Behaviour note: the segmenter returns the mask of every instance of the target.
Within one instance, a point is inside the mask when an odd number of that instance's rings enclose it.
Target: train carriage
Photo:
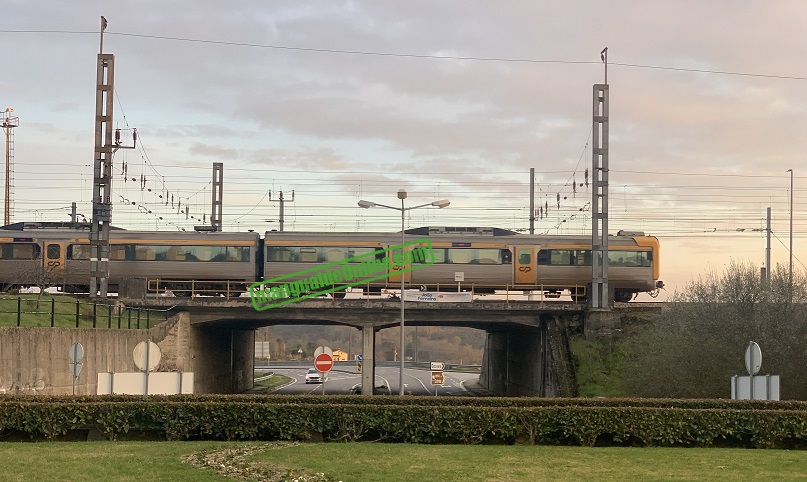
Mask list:
[[[219,294],[224,291],[243,292],[248,284],[259,278],[259,234],[253,233],[140,232],[114,229],[110,233],[109,272],[108,282],[112,293],[123,279],[146,278],[162,291],[167,289],[181,295],[193,292]],[[91,251],[88,229],[67,228],[38,223],[20,223],[0,230],[0,245],[3,255],[0,262],[0,287],[42,285],[56,286],[69,291],[87,291],[91,265]]]
[[[591,281],[592,248],[590,238],[585,236],[520,235],[514,232],[495,228],[450,228],[433,227],[408,230],[405,238],[409,243],[427,237],[433,253],[433,265],[417,267],[403,274],[407,286],[440,289],[456,285],[456,276],[461,273],[462,285],[480,293],[492,293],[498,290],[540,291],[552,294],[567,292],[575,299],[584,300]],[[401,243],[400,234],[380,233],[294,233],[266,232],[264,238],[265,250],[264,279],[283,277],[284,282],[305,278],[304,274],[290,275],[377,250],[387,250]],[[629,301],[636,293],[645,292],[653,293],[664,284],[659,280],[658,254],[659,244],[656,238],[639,233],[624,231],[609,237],[609,283],[616,301]],[[385,288],[398,289],[401,280],[399,271],[391,270],[386,277],[369,283],[365,288],[375,292]]]
[[[585,299],[591,280],[592,251],[590,238],[586,236],[526,235],[496,228],[423,227],[404,232],[407,244],[426,239],[431,248],[429,263],[418,262],[402,274],[391,260],[397,254],[392,248],[401,244],[401,233],[346,233],[266,232],[262,240],[257,233],[187,232],[144,232],[113,229],[110,233],[109,291],[114,292],[120,282],[127,279],[148,279],[150,291],[164,292],[169,289],[177,295],[209,294],[235,296],[246,291],[250,283],[281,278],[285,283],[307,277],[299,273],[358,257],[389,261],[389,271],[358,287],[373,292],[400,287],[402,275],[407,286],[432,290],[457,287],[455,279],[462,278],[461,287],[479,293],[491,293],[502,290],[538,291],[554,295],[566,293],[579,301]],[[0,290],[16,286],[57,286],[68,291],[87,292],[90,274],[91,256],[88,225],[64,223],[19,223],[0,228]],[[659,279],[659,244],[656,238],[643,233],[622,231],[609,238],[609,286],[615,301],[628,301],[639,292],[653,293],[664,285]],[[331,283],[337,289],[350,283],[344,280]],[[407,250],[419,247],[413,244]]]

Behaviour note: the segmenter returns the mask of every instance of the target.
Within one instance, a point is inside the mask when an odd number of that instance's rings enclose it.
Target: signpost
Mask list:
[[[750,376],[755,375],[760,371],[762,359],[761,349],[756,342],[750,341],[745,353],[745,366]]]
[[[70,364],[69,362],[70,371],[73,376],[73,395],[75,395],[75,387],[76,381],[81,371],[83,366],[82,359],[84,355],[84,350],[83,346],[79,343],[74,343],[69,350]]]
[[[143,389],[143,395],[149,395],[149,378],[150,372],[156,370],[161,360],[161,351],[158,345],[150,340],[146,340],[137,344],[133,351],[133,360],[136,367],[143,372],[144,376]]]
[[[779,400],[779,375],[767,375],[761,376],[757,375],[761,367],[762,359],[761,349],[756,342],[750,341],[745,352],[745,365],[749,375],[747,376],[740,376],[734,375],[731,379],[731,399],[772,400]]]
[[[325,393],[325,378],[324,374],[331,370],[333,366],[333,354],[331,349],[325,346],[321,346],[316,349],[314,354],[315,358],[314,363],[316,369],[323,374],[322,389],[323,396]]]
[[[461,292],[461,284],[464,280],[464,272],[455,272],[454,275],[455,280],[458,284],[457,289],[458,287],[457,292]]]
[[[435,388],[435,396],[437,396],[437,387],[444,384],[445,379],[443,371],[445,367],[445,362],[435,362],[430,362],[431,376],[431,383]]]

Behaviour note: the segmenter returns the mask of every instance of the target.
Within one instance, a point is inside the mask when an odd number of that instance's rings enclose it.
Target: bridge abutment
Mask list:
[[[621,313],[611,310],[599,310],[593,309],[585,313],[585,338],[589,341],[594,341],[606,339],[610,340],[613,336],[621,327]]]
[[[568,344],[565,319],[557,315],[544,314],[540,316],[540,323],[537,327],[521,326],[487,332],[480,377],[480,385],[497,394],[504,396],[530,396],[547,397],[574,396],[576,392],[576,384]]]
[[[196,326],[191,328],[190,353],[194,375],[194,393],[240,393],[253,388],[253,382],[255,335],[252,329],[237,329],[230,327]]]

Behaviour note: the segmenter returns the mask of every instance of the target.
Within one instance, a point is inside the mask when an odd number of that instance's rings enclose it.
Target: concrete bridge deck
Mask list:
[[[249,298],[228,299],[211,297],[181,298],[162,297],[143,300],[122,300],[128,305],[183,311],[190,313],[194,324],[199,323],[252,328],[280,324],[316,325],[327,324],[343,324],[361,328],[365,327],[384,328],[400,324],[400,299],[310,299],[260,311],[255,310]],[[536,326],[541,315],[561,316],[567,319],[579,319],[580,324],[589,311],[587,304],[567,302],[540,302],[522,301],[476,300],[471,303],[435,303],[406,301],[405,308],[406,323],[411,326],[446,325],[488,329],[510,325]],[[657,303],[618,303],[614,308],[615,312],[638,310],[661,310]]]
[[[462,303],[453,302],[441,303],[406,301],[405,310],[406,326],[455,326],[479,329],[487,331],[480,379],[480,383],[490,391],[507,396],[571,396],[575,394],[574,370],[568,347],[568,329],[585,328],[587,334],[592,327],[607,333],[617,326],[620,314],[625,311],[662,309],[655,304],[620,303],[611,310],[590,310],[587,304],[557,301],[474,300]],[[234,389],[248,383],[244,376],[251,368],[254,331],[257,327],[283,324],[312,325],[330,324],[352,326],[361,330],[364,361],[362,375],[362,393],[370,395],[374,380],[376,332],[381,329],[398,327],[400,323],[400,299],[310,299],[260,311],[255,310],[249,298],[230,299],[211,297],[178,298],[163,297],[143,300],[121,300],[131,306],[171,309],[171,313],[183,313],[195,338],[196,365],[216,374],[208,384],[213,387],[230,385]],[[218,366],[214,360],[230,360],[228,371]]]

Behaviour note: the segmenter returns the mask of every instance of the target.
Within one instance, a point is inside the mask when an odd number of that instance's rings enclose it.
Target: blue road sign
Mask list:
[[[358,355],[357,356],[357,361],[362,361],[363,359],[362,355],[360,354]]]

